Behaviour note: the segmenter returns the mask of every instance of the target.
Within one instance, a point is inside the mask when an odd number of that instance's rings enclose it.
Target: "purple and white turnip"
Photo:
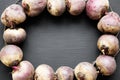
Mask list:
[[[4,46],[1,50],[0,55],[0,59],[3,64],[9,67],[15,66],[18,65],[21,60],[22,60],[23,56],[23,52],[22,51],[18,46],[14,45],[8,45]]]
[[[101,36],[100,37],[98,40],[97,44],[98,48],[102,53],[102,54],[111,55],[109,56],[114,56],[118,54],[117,51],[118,53],[119,47],[119,41],[117,37],[113,35],[109,34],[105,34]]]
[[[54,16],[58,16],[62,15],[66,8],[65,0],[48,0],[47,3],[47,9],[50,14]]]
[[[106,76],[112,75],[115,71],[116,69],[116,62],[114,58],[114,57],[109,56],[105,55],[102,55],[98,56],[95,62],[98,69],[99,69],[100,73],[101,73]]]
[[[5,30],[3,34],[3,38],[6,43],[14,44],[18,44],[24,41],[26,37],[26,33],[24,29],[23,28],[13,29],[8,28],[8,29]]]
[[[50,66],[46,64],[42,64],[38,66],[35,70],[34,80],[54,80],[55,76],[54,71],[51,66]]]
[[[88,62],[83,62],[79,63],[75,68],[74,71],[75,77],[76,75],[77,80],[96,80],[98,74],[95,67],[93,66],[94,65]]]
[[[94,19],[92,20],[97,20],[101,18],[107,11],[108,13],[109,5],[109,0],[87,0],[86,8],[86,12],[89,18]]]
[[[70,14],[73,15],[78,15],[82,13],[86,5],[86,1],[84,0],[66,0],[66,2],[67,8]]]
[[[38,16],[42,11],[43,13],[44,8],[45,9],[47,2],[47,0],[22,0],[22,7],[23,7],[26,14],[31,17]]]
[[[11,28],[12,26],[12,28],[16,26],[15,25],[19,24],[25,21],[26,20],[26,16],[23,9],[20,5],[16,4],[11,4],[13,5],[8,6],[3,12],[1,15],[1,22],[6,26]]]
[[[56,70],[56,72],[57,80],[73,80],[74,76],[73,71],[73,69],[67,66],[62,66],[60,67]]]
[[[32,64],[28,61],[21,61],[19,64],[19,65],[11,67],[13,68],[12,75],[12,80],[33,80],[34,74],[34,68]]]
[[[120,30],[120,17],[117,13],[112,11],[113,12],[110,12],[106,13],[106,15],[102,17],[98,23],[97,27],[98,29],[99,30],[104,33],[110,33],[115,34],[119,32]]]

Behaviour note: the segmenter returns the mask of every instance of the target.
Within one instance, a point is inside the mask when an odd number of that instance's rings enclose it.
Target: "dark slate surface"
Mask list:
[[[102,33],[98,31],[96,27],[97,23],[97,21],[93,21],[91,20],[87,17],[85,12],[84,12],[80,15],[75,17],[70,15],[67,11],[61,16],[59,17],[55,17],[51,16],[46,9],[43,13],[36,17],[32,18],[27,18],[27,20],[20,26],[23,27],[24,27],[27,33],[27,38],[20,46],[22,49],[24,53],[24,57],[23,60],[27,60],[31,62],[34,66],[35,68],[39,65],[45,63],[43,64],[47,64],[53,67],[54,71],[55,70],[59,67],[64,65],[69,66],[73,68],[79,63],[84,61],[93,62],[99,54],[99,51],[96,46],[97,40]],[[111,76],[107,77],[101,76],[99,76],[97,80],[119,80],[120,78],[120,62],[119,57],[120,59],[120,54],[118,54],[116,58],[117,64],[117,69],[115,73]],[[12,80],[11,75],[11,69],[5,66],[0,62],[0,80]],[[110,2],[112,9],[120,15],[120,0],[110,0]],[[0,0],[0,16],[2,12],[9,4],[15,3],[16,0]],[[0,50],[4,45],[2,36],[3,32],[3,26],[0,22]]]

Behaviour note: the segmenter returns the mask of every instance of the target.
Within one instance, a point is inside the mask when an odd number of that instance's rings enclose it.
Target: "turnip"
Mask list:
[[[16,4],[11,4],[13,5],[8,6],[3,12],[1,16],[1,21],[5,26],[10,27],[15,27],[15,25],[19,24],[25,21],[26,20],[26,16],[23,9],[20,5]]]
[[[97,44],[98,48],[102,53],[103,54],[109,55],[112,56],[116,56],[114,55],[118,54],[119,46],[119,41],[117,37],[113,35],[109,34],[105,34],[101,36],[100,37],[98,40]]]
[[[8,28],[8,29],[5,30],[3,34],[3,38],[6,43],[9,43],[12,44],[10,43],[14,44],[18,44],[24,41],[26,37],[26,33],[24,29],[23,28],[13,29]]]
[[[106,76],[112,75],[115,71],[116,69],[116,62],[114,58],[114,57],[109,56],[105,55],[102,55],[98,56],[95,62],[98,69],[99,69],[100,73],[101,73]]]
[[[73,71],[73,69],[67,66],[62,66],[60,67],[56,70],[56,72],[57,80],[73,80],[74,76]]]
[[[96,80],[98,74],[95,67],[93,66],[94,65],[88,62],[82,62],[80,63],[75,67],[74,72],[77,79],[78,80]]]
[[[48,0],[47,3],[47,9],[50,14],[54,16],[58,16],[63,15],[61,14],[65,11],[66,7],[65,0]]]
[[[55,77],[54,72],[54,71],[49,65],[45,64],[42,64],[40,65],[36,68],[35,73],[34,80],[54,80]]]
[[[12,80],[33,80],[34,74],[34,68],[32,64],[28,61],[21,61],[19,64],[19,65],[11,67],[13,68],[12,75]]]
[[[86,1],[84,0],[66,0],[66,4],[69,12],[71,15],[78,15],[82,13],[86,5]]]
[[[18,63],[22,60],[23,56],[23,52],[22,51],[18,46],[14,45],[8,45],[4,46],[1,50],[0,55],[1,62],[5,65],[9,67],[11,67],[17,65],[18,65]]]
[[[107,13],[106,15],[102,17],[98,23],[98,25],[97,26],[100,31],[104,33],[111,33],[115,34],[119,32],[120,30],[120,16],[116,13],[112,11],[112,12]]]
[[[32,17],[37,16],[42,12],[43,12],[44,8],[45,9],[47,2],[47,0],[22,0],[22,7],[23,7],[25,12],[26,12],[27,15]]]
[[[107,11],[108,13],[109,5],[109,0],[88,0],[86,6],[86,12],[89,18],[94,19],[92,20],[97,20],[101,18]]]

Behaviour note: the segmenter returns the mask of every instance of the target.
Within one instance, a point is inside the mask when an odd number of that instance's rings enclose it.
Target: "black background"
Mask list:
[[[44,12],[38,16],[33,18],[27,18],[27,20],[23,23],[21,27],[24,27],[27,33],[27,37],[26,39],[20,46],[24,53],[24,57],[23,60],[27,60],[31,62],[34,66],[35,68],[39,65],[44,63],[50,65],[55,70],[59,67],[64,65],[67,66],[74,68],[78,63],[86,61],[92,63],[96,58],[99,54],[99,50],[97,48],[97,44],[96,46],[97,40],[102,33],[98,31],[96,25],[97,25],[97,21],[90,20],[86,15],[85,10],[81,15],[74,17],[76,16],[72,16],[66,11],[62,16],[58,17],[55,17],[50,15],[47,10],[44,10]],[[120,59],[120,54],[118,54],[116,58],[117,64],[117,68],[115,73],[109,77],[99,76],[97,80],[120,80],[120,62],[119,57]],[[0,62],[0,80],[12,80],[11,75],[11,69],[5,66]],[[16,2],[16,0],[0,0],[0,15],[1,15],[3,10],[8,6]],[[120,16],[120,0],[110,0],[110,4],[113,10],[114,11],[118,13]],[[0,22],[0,50],[4,45],[2,36],[3,32],[3,26]]]

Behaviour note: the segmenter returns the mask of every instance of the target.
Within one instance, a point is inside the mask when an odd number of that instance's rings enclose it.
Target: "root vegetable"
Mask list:
[[[31,17],[37,16],[45,9],[47,2],[47,0],[22,0],[22,6],[24,9],[27,15]]]
[[[114,58],[110,56],[105,55],[102,55],[98,56],[95,62],[96,62],[96,66],[97,66],[100,72],[101,73],[106,76],[112,75],[115,71],[116,69],[116,62]]]
[[[14,44],[18,44],[24,41],[26,37],[26,33],[24,29],[23,28],[13,29],[8,28],[8,29],[5,30],[3,34],[3,38],[6,43],[9,43],[12,44],[10,43]]]
[[[64,12],[66,8],[65,0],[48,0],[47,3],[47,9],[51,15],[55,16],[59,16],[62,15],[63,11]]]
[[[42,64],[40,65],[36,68],[35,73],[34,80],[54,80],[55,77],[54,72],[54,71],[49,65],[45,64]]]
[[[105,34],[101,36],[98,40],[97,44],[98,48],[102,53],[107,55],[114,56],[116,55],[119,49],[119,41],[116,36],[108,34]]]
[[[109,6],[109,1],[107,0],[88,0],[86,6],[86,12],[89,18],[94,19],[92,20],[97,20],[101,18],[105,13],[106,12],[108,12]]]
[[[84,0],[66,0],[66,4],[69,12],[71,15],[78,15],[82,13],[86,5],[86,1]]]
[[[32,64],[28,61],[24,61],[20,62],[21,63],[17,66],[13,66],[12,69],[13,67],[12,76],[12,80],[33,80],[34,72],[34,68]]]
[[[107,13],[106,15],[102,17],[98,23],[98,25],[97,26],[100,31],[104,33],[111,33],[115,34],[119,32],[120,30],[120,16],[116,13],[112,11],[112,12]]]
[[[73,80],[74,74],[73,73],[73,69],[69,67],[65,66],[60,66],[62,67],[59,67],[56,71],[57,80]]]
[[[86,62],[82,62],[80,63],[75,67],[74,72],[77,79],[78,80],[96,80],[98,74],[97,73],[96,68],[90,63]]]
[[[18,65],[18,63],[22,60],[23,56],[23,54],[22,50],[18,47],[14,45],[7,45],[1,49],[0,56],[1,62],[5,65],[9,67],[11,67],[17,65]]]
[[[4,25],[8,27],[12,27],[25,21],[26,20],[26,16],[23,9],[20,5],[16,4],[11,4],[13,5],[8,6],[3,12],[1,16],[1,21]]]

